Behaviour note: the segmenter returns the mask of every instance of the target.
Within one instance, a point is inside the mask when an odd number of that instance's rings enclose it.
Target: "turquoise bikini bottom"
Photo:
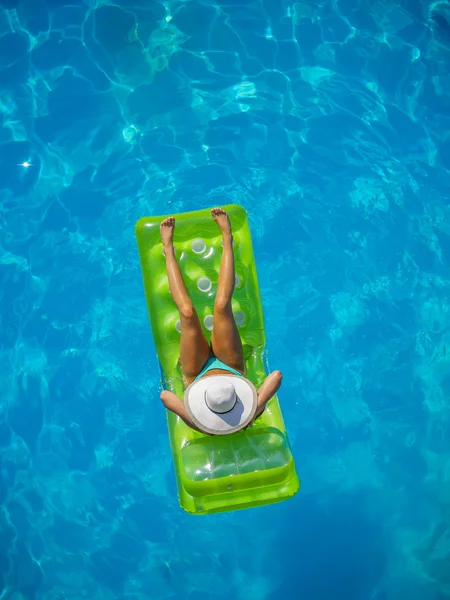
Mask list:
[[[194,381],[195,381],[202,377],[204,374],[213,369],[219,369],[226,370],[236,375],[243,377],[242,373],[230,367],[218,359],[214,356],[210,356],[210,357],[201,371],[197,376]]]

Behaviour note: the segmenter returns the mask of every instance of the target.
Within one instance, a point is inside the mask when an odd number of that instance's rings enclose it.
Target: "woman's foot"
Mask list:
[[[225,235],[231,235],[231,226],[229,218],[227,213],[223,209],[219,208],[213,208],[211,211],[213,218],[219,227],[224,237]]]
[[[175,218],[171,216],[162,221],[160,225],[160,232],[164,248],[173,246],[173,238],[175,226]]]

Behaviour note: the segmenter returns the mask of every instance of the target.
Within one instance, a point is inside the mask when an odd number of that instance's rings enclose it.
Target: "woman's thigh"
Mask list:
[[[211,348],[214,355],[228,366],[244,373],[245,371],[245,363],[243,353],[243,348],[239,332],[235,322],[231,307],[221,308],[214,307],[213,328],[211,342]]]
[[[180,315],[181,330],[180,353],[180,364],[183,377],[185,381],[194,379],[203,368],[211,354],[210,347],[203,333],[198,316],[194,308],[192,314],[184,315]]]

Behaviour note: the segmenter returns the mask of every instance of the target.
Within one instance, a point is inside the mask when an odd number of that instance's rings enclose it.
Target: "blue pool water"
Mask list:
[[[223,600],[443,600],[450,597],[450,141],[450,8],[444,1],[287,0],[153,0],[2,0],[0,14],[0,280],[0,461],[0,600],[64,600]],[[207,517],[187,516],[178,506],[164,411],[159,400],[159,371],[146,312],[133,225],[141,216],[184,212],[234,202],[242,204],[249,213],[266,322],[270,368],[283,370],[284,380],[279,396],[302,484],[301,493],[283,504]]]

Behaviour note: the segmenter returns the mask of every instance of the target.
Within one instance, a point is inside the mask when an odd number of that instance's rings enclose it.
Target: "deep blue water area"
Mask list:
[[[0,0],[0,600],[146,600],[444,600],[450,597],[450,9],[448,2],[421,0],[183,0]],[[188,516],[178,505],[165,413],[159,399],[160,377],[145,304],[133,224],[142,216],[173,214],[231,203],[241,204],[248,210],[265,316],[269,365],[284,375],[279,397],[302,485],[299,495],[282,504],[204,517]]]

